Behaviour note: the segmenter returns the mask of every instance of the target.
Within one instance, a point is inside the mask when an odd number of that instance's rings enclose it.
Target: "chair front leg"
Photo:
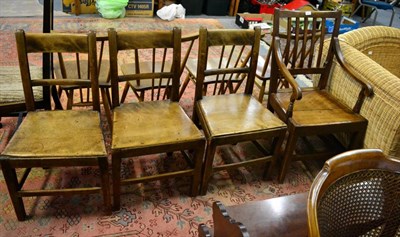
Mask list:
[[[204,164],[203,169],[202,181],[200,189],[200,195],[205,195],[207,192],[209,179],[210,179],[213,172],[213,162],[215,154],[216,149],[216,145],[211,141],[207,141],[207,145],[205,153],[205,160]]]
[[[4,177],[14,209],[18,220],[20,221],[24,221],[27,217],[22,198],[17,195],[21,188],[19,186],[16,171],[11,165],[8,161],[2,160],[1,165]]]

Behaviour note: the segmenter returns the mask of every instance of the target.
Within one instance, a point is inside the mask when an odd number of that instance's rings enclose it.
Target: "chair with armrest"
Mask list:
[[[367,125],[367,120],[358,114],[366,96],[372,96],[372,87],[366,83],[346,64],[341,53],[338,38],[338,34],[341,15],[341,11],[314,11],[310,12],[290,11],[281,11],[276,8],[274,18],[274,26],[279,26],[280,21],[287,21],[287,27],[274,27],[273,31],[271,75],[268,102],[268,108],[279,116],[288,126],[288,136],[281,162],[281,169],[278,180],[283,181],[291,161],[311,159],[325,159],[344,151],[362,147]],[[361,89],[356,103],[352,109],[341,104],[325,90],[334,58],[351,77],[357,83],[361,85]],[[319,77],[318,86],[311,88],[300,88],[298,84],[293,78],[298,75],[307,75],[311,77]],[[345,133],[349,135],[348,144],[340,144],[335,136],[340,133]],[[334,21],[334,26],[332,34],[327,34],[326,20]],[[290,86],[286,89],[278,89],[281,82]],[[325,59],[322,55],[324,46],[329,50]],[[298,150],[300,140],[303,145]],[[313,145],[319,143],[318,147]],[[325,147],[329,149],[320,149]]]
[[[286,129],[285,124],[264,107],[259,101],[252,96],[256,68],[260,42],[260,27],[253,30],[208,30],[201,27],[199,38],[199,48],[194,108],[194,111],[192,119],[201,126],[205,134],[207,141],[205,160],[203,171],[203,177],[201,189],[201,193],[206,194],[209,180],[213,172],[221,170],[234,169],[240,166],[269,163],[273,163],[265,169],[265,174],[269,174],[273,166],[275,160],[277,149],[282,143]],[[238,162],[219,165],[213,164],[215,154],[217,146],[232,144],[248,141],[252,141],[256,144],[257,148],[263,148],[256,140],[267,140],[272,141],[272,145],[268,153],[263,149],[261,149],[265,156],[252,159],[242,159]],[[250,63],[237,66],[236,63],[232,64],[227,63],[223,64],[218,68],[213,67],[207,62],[210,60],[221,60],[224,56],[225,48],[246,47],[251,52]],[[229,78],[246,77],[244,93],[225,94],[218,91],[223,92],[226,88],[230,87]],[[219,87],[214,87],[213,93],[205,94],[204,88],[207,81],[207,77],[218,78],[226,78],[228,83],[219,82]]]
[[[192,180],[190,194],[194,196],[198,194],[200,182],[205,142],[204,137],[179,105],[179,90],[181,46],[181,29],[175,28],[169,31],[142,31],[120,32],[110,29],[108,33],[110,45],[110,61],[113,107],[112,140],[112,159],[114,208],[119,209],[121,205],[121,185],[146,182],[175,177],[189,176]],[[182,167],[178,170],[161,170],[142,177],[121,177],[121,161],[125,158],[159,154],[161,159],[168,163],[176,151],[182,151],[182,155],[188,162],[190,167]],[[150,51],[151,66],[161,59],[164,66],[168,63],[171,67],[158,67],[151,71],[139,70],[135,73],[118,75],[118,56],[122,54],[134,56],[137,51]],[[139,80],[143,84],[150,80],[152,87],[149,95],[144,97],[147,101],[120,104],[118,83],[133,80]],[[163,86],[164,82],[172,86],[167,90]],[[160,83],[153,83],[156,79]]]
[[[121,68],[122,73],[127,75],[136,73],[140,73],[151,72],[163,70],[162,68],[171,68],[171,62],[167,60],[158,59],[154,61],[154,65],[152,65],[152,60],[144,60],[140,58],[145,59],[146,55],[140,55],[136,50],[134,59],[132,63],[122,63]],[[161,83],[156,79],[153,80],[143,81],[138,80],[128,81],[125,84],[121,99],[122,104],[125,100],[130,87],[140,102],[143,101],[145,96],[146,91],[151,91],[153,84]],[[180,75],[182,75],[186,64],[188,60],[192,49],[194,44],[198,37],[198,33],[189,34],[183,35],[181,41],[182,45],[181,50],[183,54],[181,58]],[[171,86],[171,84],[166,84],[169,80],[162,80],[161,88],[167,88]],[[187,84],[182,85],[182,89],[180,92],[180,98],[185,90]],[[168,53],[165,50],[164,54]],[[136,64],[137,61],[140,64]]]
[[[375,13],[373,21],[373,25],[375,25],[378,13],[378,10],[391,10],[392,12],[390,21],[389,26],[392,26],[393,21],[395,13],[394,6],[395,2],[394,0],[392,4],[384,1],[376,0],[358,0],[358,7],[351,13],[350,17],[351,17],[362,7],[368,7],[372,8],[372,11],[365,17],[363,22],[371,16],[374,11]]]
[[[307,208],[309,236],[313,237],[322,236],[400,236],[400,161],[386,157],[381,150],[375,149],[361,149],[346,152],[336,156],[326,161],[323,168],[316,177],[311,187],[309,195]]]
[[[25,96],[27,115],[7,145],[0,157],[0,163],[7,186],[18,220],[26,219],[26,214],[22,197],[61,195],[88,194],[99,192],[103,194],[104,207],[109,214],[111,210],[111,198],[109,188],[109,181],[107,157],[102,131],[100,125],[100,118],[99,87],[97,79],[96,46],[96,38],[95,33],[83,34],[33,33],[26,33],[22,30],[15,32],[22,82]],[[100,187],[73,187],[35,190],[25,189],[23,187],[32,168],[37,167],[51,168],[56,167],[73,167],[75,166],[98,166],[100,171],[101,183]],[[31,75],[29,57],[35,53],[49,53],[66,52],[88,54],[90,65],[90,78],[86,80],[80,79],[39,79]],[[37,111],[33,87],[48,87],[58,85],[74,85],[92,87],[93,110],[83,110],[75,111],[71,110],[43,111]],[[26,168],[20,180],[18,180],[16,168]]]

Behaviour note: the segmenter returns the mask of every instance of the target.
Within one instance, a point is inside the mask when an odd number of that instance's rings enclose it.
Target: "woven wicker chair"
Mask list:
[[[318,174],[313,183],[310,191],[308,205],[308,216],[309,236],[396,236],[400,236],[400,161],[388,158],[379,149],[361,149],[343,153],[332,158],[326,162],[322,171]]]

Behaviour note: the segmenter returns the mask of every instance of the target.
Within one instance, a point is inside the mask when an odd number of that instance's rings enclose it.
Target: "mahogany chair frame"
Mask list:
[[[281,20],[287,22],[287,28],[282,32],[279,27],[274,27],[273,31],[271,75],[268,102],[268,108],[288,124],[288,136],[283,156],[279,178],[282,183],[292,160],[319,159],[331,157],[346,150],[356,149],[362,147],[368,121],[359,114],[365,98],[373,94],[372,87],[363,81],[357,73],[347,65],[341,52],[338,36],[341,15],[341,11],[282,11],[275,8],[274,26],[279,26]],[[361,86],[357,101],[352,109],[348,108],[340,103],[325,90],[334,58],[345,72],[352,76],[355,82]],[[325,150],[320,152],[310,146],[310,151],[301,155],[296,149],[299,138],[306,138],[310,136],[320,137],[322,141],[330,143],[329,148],[334,146],[335,150]],[[294,78],[297,74],[312,75],[320,75],[318,86],[313,88],[300,88]],[[346,147],[340,144],[333,135],[341,132],[350,133],[350,140]],[[327,34],[326,20],[332,20],[334,24],[333,33]],[[290,88],[286,90],[278,90],[279,85],[282,81]],[[328,48],[327,55],[324,60],[323,53],[324,46]],[[301,27],[302,23],[306,26],[313,28],[305,30]]]
[[[188,176],[192,178],[190,195],[194,196],[198,195],[201,178],[201,171],[203,160],[205,144],[204,136],[197,128],[179,105],[179,86],[181,55],[181,31],[178,27],[168,31],[144,31],[116,32],[113,28],[108,31],[110,46],[110,62],[113,106],[112,149],[112,157],[114,209],[119,209],[121,205],[121,185],[131,184],[176,177]],[[167,153],[167,159],[176,151],[180,151],[188,162],[190,167],[182,170],[153,174],[148,176],[122,179],[121,174],[121,165],[122,159],[127,158],[162,153]],[[154,48],[171,51],[173,56],[169,55],[172,61],[171,67],[161,71],[146,72],[120,75],[118,73],[118,52],[129,50],[135,51],[141,49],[152,49]],[[157,100],[146,101],[120,104],[118,83],[133,80],[151,80],[155,78],[170,80],[171,86],[167,96],[160,97],[156,96]],[[154,85],[155,93],[159,93],[160,89],[159,85]],[[153,56],[151,65],[156,63],[157,57]]]
[[[366,236],[397,236],[400,232],[399,226],[400,222],[400,161],[392,158],[386,157],[380,149],[360,149],[346,152],[338,155],[326,161],[323,168],[315,178],[310,190],[307,206],[309,236],[316,237],[323,235],[320,231],[321,229],[321,224],[329,224],[325,221],[320,224],[318,220],[318,215],[322,198],[328,195],[333,194],[331,188],[336,189],[341,188],[347,190],[336,190],[342,194],[334,196],[336,204],[343,204],[329,207],[333,209],[340,209],[342,213],[346,213],[347,217],[341,217],[336,214],[329,215],[329,221],[335,222],[335,218],[346,218],[347,222],[351,219],[351,223],[344,223],[347,225],[334,230],[338,236],[363,236],[368,233],[373,235]],[[368,213],[362,212],[363,207],[368,208],[370,202],[382,199],[382,209],[372,206],[369,207],[375,209]],[[374,182],[379,183],[382,178],[382,183],[378,187],[372,184]],[[349,179],[348,181],[344,181],[338,186],[334,185],[344,179]],[[376,228],[379,231],[369,232]],[[375,172],[385,172],[383,173],[374,173]],[[362,196],[363,200],[358,199]],[[393,176],[397,176],[394,180]],[[355,206],[357,202],[359,205]],[[356,225],[350,225],[356,223]]]
[[[205,134],[207,141],[206,151],[201,190],[202,195],[207,192],[208,183],[211,176],[214,171],[233,169],[243,166],[268,163],[264,174],[270,174],[275,162],[277,149],[282,144],[286,130],[285,124],[270,112],[258,101],[252,97],[253,88],[260,42],[260,29],[250,30],[208,30],[205,28],[201,28],[199,38],[199,48],[194,110],[192,120],[201,126]],[[217,146],[228,144],[234,144],[246,141],[253,141],[256,145],[267,156],[244,160],[239,162],[215,166],[213,163]],[[207,68],[207,62],[209,49],[213,47],[241,47],[244,45],[251,46],[251,51],[250,63],[238,66],[230,64],[226,64],[227,67],[215,68]],[[206,76],[218,76],[222,77],[233,74],[241,76],[245,75],[246,79],[245,89],[244,93],[228,94],[204,95],[204,82]],[[273,139],[271,151],[267,152],[257,141],[259,139]],[[268,167],[269,162],[273,163]]]
[[[6,183],[18,220],[22,221],[27,218],[22,197],[86,194],[90,194],[99,192],[103,194],[104,208],[109,215],[111,208],[111,200],[107,156],[102,132],[100,126],[100,118],[99,87],[97,79],[96,52],[96,33],[82,34],[26,33],[22,30],[18,30],[16,36],[18,55],[26,103],[27,115],[0,156],[0,161]],[[31,78],[29,67],[29,55],[35,53],[55,53],[58,52],[74,52],[85,53],[89,55],[90,69],[90,80],[72,79],[43,79]],[[100,170],[101,186],[95,187],[31,190],[22,189],[32,168],[37,167],[47,168],[56,167],[73,167],[76,166],[98,166]],[[93,111],[37,111],[35,100],[32,90],[33,86],[48,87],[57,85],[75,85],[91,87],[93,95]],[[19,181],[16,172],[17,167],[26,169]],[[79,130],[83,123],[86,127],[85,131]],[[74,144],[69,143],[64,139],[71,140]],[[54,128],[60,129],[55,132]]]

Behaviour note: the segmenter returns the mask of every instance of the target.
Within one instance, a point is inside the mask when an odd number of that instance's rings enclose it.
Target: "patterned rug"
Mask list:
[[[219,200],[227,206],[309,191],[311,176],[303,164],[294,162],[291,166],[284,184],[279,184],[276,180],[268,181],[262,180],[262,167],[241,168],[232,172],[222,171],[214,174],[210,182],[208,193],[204,196],[192,197],[187,196],[190,180],[184,178],[133,185],[124,187],[122,198],[122,209],[109,216],[104,215],[101,195],[96,195],[65,197],[33,197],[24,199],[26,210],[30,218],[23,222],[17,221],[2,174],[0,174],[0,236],[129,236],[152,237],[183,236],[197,236],[197,228],[200,222],[212,226],[212,202]],[[55,28],[61,30],[85,30],[92,29],[104,32],[109,27],[120,29],[166,29],[176,26],[182,27],[184,33],[197,31],[200,25],[215,28],[223,28],[215,19],[189,19],[167,22],[156,19],[125,18],[111,21],[98,18],[55,18]],[[99,181],[99,171],[94,168],[82,168],[64,169],[37,169],[32,172],[28,184],[28,188],[41,187],[51,188],[60,187],[83,187],[91,185]],[[13,33],[15,29],[22,28],[28,31],[41,32],[41,19],[31,18],[9,18],[0,20],[0,66],[17,65]],[[164,154],[150,156],[125,159],[122,166],[122,175],[128,176],[154,173],[183,166],[183,159],[178,153],[170,160],[166,160]],[[218,148],[215,162],[223,162],[242,157],[256,157],[260,153],[252,143],[243,143],[236,146],[225,146]],[[4,149],[16,126],[17,118],[2,118],[3,128],[0,129],[0,152]],[[192,109],[194,86],[190,83],[181,101],[182,105],[189,115]],[[106,141],[110,141],[110,134],[105,121],[103,125]],[[277,177],[276,170],[272,177]]]

